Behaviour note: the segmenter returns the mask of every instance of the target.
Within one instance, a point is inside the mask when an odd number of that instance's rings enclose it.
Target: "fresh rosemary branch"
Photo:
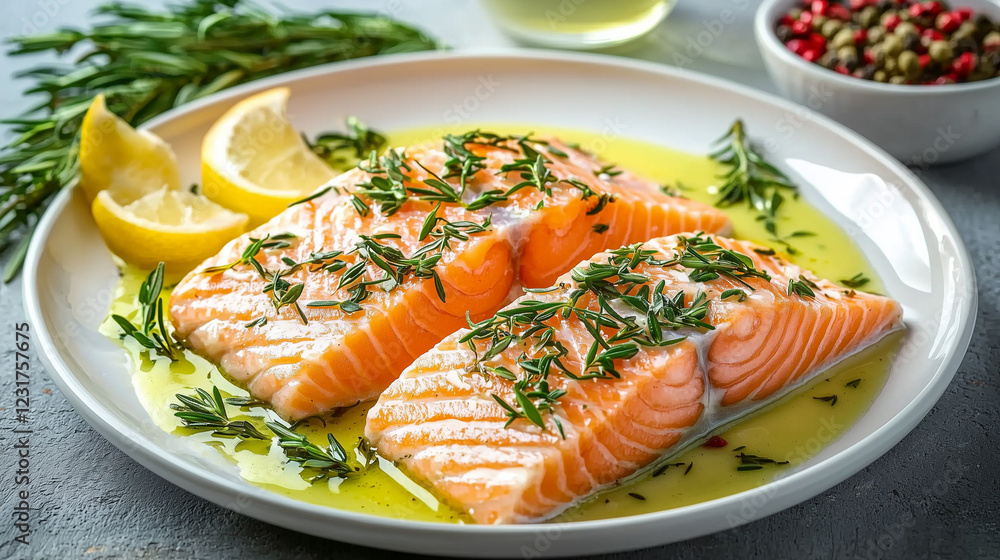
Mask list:
[[[86,30],[64,29],[50,33],[13,38],[11,55],[49,52],[59,54],[83,49],[74,64],[42,66],[20,74],[34,82],[25,93],[44,96],[37,105],[22,116],[4,122],[11,126],[15,138],[0,150],[0,248],[21,237],[5,270],[4,281],[14,278],[21,265],[34,224],[56,192],[74,182],[78,171],[78,135],[84,113],[97,93],[104,92],[110,110],[135,126],[180,105],[241,83],[284,72],[336,61],[382,54],[437,49],[438,43],[417,29],[381,16],[322,11],[310,14],[273,14],[240,0],[193,0],[162,12],[115,2],[103,5],[95,12],[107,20]],[[364,150],[378,143],[379,135],[354,127],[347,135],[325,135],[315,141],[312,149],[329,160],[339,158],[345,149]]]
[[[218,388],[213,386],[211,392],[197,387],[195,395],[175,394],[179,403],[173,403],[169,406],[175,411],[175,416],[181,419],[185,427],[203,431],[211,430],[214,436],[266,440],[271,438],[260,431],[253,423],[243,420],[230,420],[226,410],[226,404],[242,407],[264,403],[250,398],[242,397],[223,399]],[[320,474],[311,481],[331,477],[345,477],[360,471],[358,467],[352,466],[344,449],[332,434],[327,435],[329,445],[325,448],[313,444],[302,434],[295,431],[294,426],[286,426],[277,422],[265,422],[266,426],[277,436],[277,442],[289,460],[299,463],[304,467],[318,470]],[[375,452],[365,438],[359,438],[358,449],[365,461],[365,469],[375,462]]]
[[[266,422],[267,426],[277,435],[279,444],[288,458],[306,468],[318,469],[321,474],[312,481],[322,478],[333,477],[343,478],[355,473],[360,469],[351,465],[348,459],[346,451],[332,434],[327,433],[328,446],[324,448],[309,441],[306,436],[297,432],[292,428],[276,422]]]
[[[750,144],[746,136],[743,122],[737,119],[728,132],[716,142],[721,147],[708,156],[729,168],[723,177],[725,183],[719,189],[719,197],[716,206],[727,207],[746,202],[749,207],[759,213],[759,219],[763,221],[766,231],[778,238],[776,219],[778,210],[784,199],[779,191],[785,190],[797,193],[797,188],[784,173],[763,158]]]
[[[125,336],[130,336],[144,347],[153,350],[158,354],[168,358],[172,361],[176,360],[176,351],[177,345],[167,329],[163,313],[163,301],[160,295],[163,287],[164,265],[161,261],[141,285],[138,297],[141,322],[139,326],[134,325],[129,319],[117,314],[112,314],[112,318],[120,327],[123,331]]]
[[[196,394],[192,396],[179,394],[175,395],[180,404],[171,404],[170,407],[175,411],[174,415],[182,420],[184,426],[197,430],[212,430],[214,435],[222,437],[238,437],[242,439],[258,439],[265,440],[269,438],[261,433],[251,422],[242,420],[236,421],[230,420],[226,411],[226,403],[217,387],[213,387],[212,394],[201,388],[196,388]]]

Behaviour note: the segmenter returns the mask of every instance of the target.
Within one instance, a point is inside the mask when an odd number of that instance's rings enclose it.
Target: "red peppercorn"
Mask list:
[[[924,15],[928,12],[927,8],[921,4],[911,4],[908,10],[911,17],[916,18],[922,17]]]
[[[918,56],[918,59],[921,69],[925,69],[931,61],[930,55],[926,54],[922,54]]]
[[[820,51],[820,54],[826,50],[827,43],[827,39],[822,34],[818,33],[812,33],[809,38],[809,42],[811,46],[814,50]]]
[[[974,10],[970,8],[958,8],[953,12],[960,17],[963,22],[968,21],[972,19],[974,15]]]
[[[941,33],[935,29],[931,28],[926,28],[921,33],[922,37],[926,37],[933,41],[944,40],[945,36]]]
[[[941,76],[930,82],[930,85],[944,85],[956,83],[957,75],[950,73],[945,75]]]
[[[863,57],[866,64],[875,64],[876,60],[874,55],[872,54],[871,49],[866,47],[863,51]]]
[[[795,21],[790,15],[786,14],[779,19],[779,23],[780,25],[791,26],[794,22]]]
[[[935,17],[944,11],[944,6],[941,2],[932,0],[924,3],[923,5],[926,11],[930,16]]]
[[[790,50],[796,54],[801,56],[802,54],[809,46],[807,42],[801,39],[791,39],[786,43],[786,47]]]
[[[811,26],[813,22],[814,16],[813,12],[808,11],[804,11],[799,17],[799,21],[803,23],[807,24]]]
[[[853,40],[856,45],[863,45],[867,42],[867,38],[868,34],[866,29],[859,29],[854,32],[853,36]]]
[[[964,77],[969,75],[976,67],[978,63],[976,55],[970,52],[965,52],[960,55],[953,61],[952,68],[953,72],[959,76]]]
[[[704,446],[712,448],[719,448],[727,446],[728,442],[722,438],[718,436],[712,436],[705,442]]]
[[[887,31],[892,31],[902,22],[901,17],[895,14],[890,14],[882,21],[883,25]]]
[[[850,0],[849,4],[851,11],[859,11],[863,9],[869,3],[865,0]]]
[[[843,4],[834,4],[829,6],[826,15],[831,18],[837,19],[843,21],[848,21],[852,19],[851,11]]]
[[[809,62],[815,62],[821,57],[821,52],[813,48],[809,48],[802,53],[801,56],[803,59]]]
[[[936,17],[935,24],[938,30],[946,34],[950,34],[957,30],[961,23],[961,17],[953,13],[945,12]]]
[[[837,65],[834,69],[835,72],[846,75],[850,75],[850,71],[846,68],[846,66],[841,65]]]
[[[791,25],[791,29],[794,35],[800,36],[807,35],[811,30],[811,26],[807,23],[800,20],[795,22]]]
[[[813,0],[810,4],[810,11],[815,14],[820,14],[825,15],[827,11],[830,6],[828,0]]]

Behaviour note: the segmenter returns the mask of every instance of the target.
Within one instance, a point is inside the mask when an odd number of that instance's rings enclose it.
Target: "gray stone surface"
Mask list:
[[[998,434],[1000,351],[1000,149],[974,160],[921,173],[956,222],[973,258],[979,282],[980,307],[973,341],[957,376],[933,411],[897,446],[866,469],[818,497],[744,527],[669,546],[608,556],[620,559],[734,557],[771,558],[1000,558],[1000,438]],[[74,411],[47,376],[37,358],[32,357],[31,524],[30,545],[15,542],[10,514],[14,505],[14,327],[24,320],[19,280],[0,288],[0,558],[96,558],[240,559],[255,558],[303,559],[335,557],[399,558],[403,555],[328,541],[277,528],[220,508],[164,481],[137,464],[93,431]],[[57,7],[42,29],[77,22],[95,2],[80,0],[29,1],[21,3],[0,22],[0,35],[5,37],[25,30],[24,18]],[[9,85],[0,94],[0,116],[9,116],[28,103]],[[457,23],[445,21],[442,35],[458,46],[479,44]],[[408,2],[400,17],[430,23],[446,6],[437,0],[419,15]],[[0,74],[8,76],[29,62],[0,59]],[[482,39],[489,45],[505,44],[493,30]],[[471,2],[459,2],[456,11],[474,12]]]

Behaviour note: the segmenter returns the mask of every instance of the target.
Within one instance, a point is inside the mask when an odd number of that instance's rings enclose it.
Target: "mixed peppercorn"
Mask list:
[[[841,2],[822,0],[806,0],[801,8],[792,9],[779,20],[775,33],[788,49],[804,59],[845,75],[885,83],[935,85],[968,82],[1000,77],[1000,25],[985,14],[978,14],[969,8],[951,9],[945,2],[902,0],[852,0]]]

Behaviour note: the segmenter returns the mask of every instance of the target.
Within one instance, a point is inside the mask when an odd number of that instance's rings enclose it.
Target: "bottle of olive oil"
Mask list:
[[[485,6],[495,16],[495,21],[514,37],[526,42],[543,46],[586,49],[604,47],[623,43],[641,36],[659,24],[672,8],[677,0],[483,0]]]

